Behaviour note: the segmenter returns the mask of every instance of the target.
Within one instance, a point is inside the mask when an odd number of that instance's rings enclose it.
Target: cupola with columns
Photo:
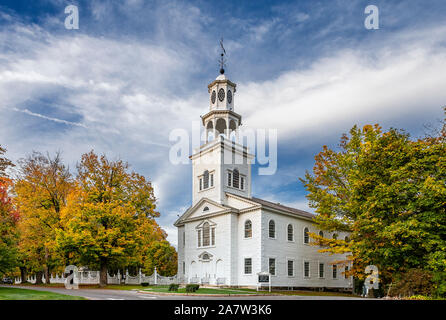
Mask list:
[[[227,138],[230,138],[232,133],[236,131],[242,123],[241,122],[241,116],[234,111],[234,101],[236,89],[236,84],[227,79],[223,65],[224,65],[223,58],[223,54],[222,52],[220,75],[212,82],[208,86],[209,99],[210,107],[210,111],[201,117],[203,125],[206,131],[206,142],[210,142],[210,134],[212,134],[214,138],[219,135],[223,135]]]

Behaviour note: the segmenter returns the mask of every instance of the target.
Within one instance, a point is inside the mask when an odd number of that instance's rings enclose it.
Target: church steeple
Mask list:
[[[225,61],[224,57],[226,53],[221,40],[220,43],[222,50],[220,61],[220,75],[212,82],[208,86],[209,99],[210,105],[208,113],[202,116],[203,124],[206,130],[206,142],[212,140],[210,136],[216,137],[221,134],[230,139],[232,133],[238,129],[241,124],[241,116],[234,111],[234,98],[236,90],[236,84],[232,82],[226,77],[224,68],[226,59]]]
[[[234,94],[236,90],[236,84],[230,81],[225,74],[224,65],[225,51],[221,43],[223,55],[220,60],[220,73],[215,80],[208,85],[209,99],[210,103],[209,112],[201,116],[206,135],[206,142],[194,150],[191,156],[193,176],[193,204],[195,205],[200,199],[205,198],[215,201],[221,204],[225,204],[227,200],[226,193],[230,193],[246,197],[251,197],[251,164],[255,156],[250,154],[248,148],[237,142],[236,135],[241,122],[241,116],[234,111]]]

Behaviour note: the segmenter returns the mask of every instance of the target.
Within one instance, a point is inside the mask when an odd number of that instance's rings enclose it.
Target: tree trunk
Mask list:
[[[101,259],[100,266],[100,287],[105,287],[107,284],[107,260],[105,259]]]
[[[48,265],[48,256],[49,256],[48,252],[48,248],[46,246],[45,248],[45,261],[46,263],[44,267],[45,280],[46,284],[50,284],[49,268]]]
[[[21,284],[25,284],[27,281],[27,272],[26,267],[20,267],[21,279]]]
[[[40,284],[44,283],[42,281],[43,271],[38,271],[36,274],[36,280],[35,284]]]

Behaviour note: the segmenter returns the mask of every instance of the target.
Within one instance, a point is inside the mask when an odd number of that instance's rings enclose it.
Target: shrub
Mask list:
[[[150,286],[149,285],[149,283],[147,282],[143,282],[140,284],[144,287]]]
[[[446,272],[435,272],[432,279],[434,283],[434,293],[435,297],[440,298],[446,298]]]
[[[190,284],[186,285],[186,292],[191,293],[195,292],[199,289],[199,285],[197,284]]]
[[[169,289],[167,290],[172,291],[178,291],[179,285],[177,284],[170,284],[169,287]]]
[[[389,291],[389,296],[397,296],[408,297],[417,295],[426,296],[432,296],[434,287],[434,284],[432,280],[432,275],[429,271],[425,270],[417,269],[411,269],[406,272],[398,275],[394,277],[393,283]]]

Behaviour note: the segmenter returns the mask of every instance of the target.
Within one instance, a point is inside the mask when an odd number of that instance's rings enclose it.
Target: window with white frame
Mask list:
[[[245,221],[244,232],[244,238],[251,238],[252,236],[252,224],[251,220],[247,220]]]
[[[200,176],[199,177],[199,189],[200,191],[205,190],[214,186],[214,173],[207,170],[205,170],[203,174]]]
[[[215,226],[211,226],[207,221],[202,224],[202,226],[197,229],[198,245],[198,247],[205,247],[214,246],[215,244]]]
[[[289,277],[293,277],[294,275],[294,260],[288,260],[287,263],[287,272]]]
[[[324,263],[319,263],[319,278],[324,278],[324,275],[325,267]]]
[[[274,258],[269,258],[269,272],[271,275],[275,275],[276,273],[276,259]]]
[[[294,235],[293,228],[292,224],[288,224],[287,229],[287,237],[288,241],[294,241]]]
[[[349,268],[349,266],[345,266],[344,275],[345,279],[348,279],[349,278],[348,274]]]
[[[275,224],[274,220],[270,220],[269,223],[269,238],[275,238]]]
[[[332,275],[333,279],[337,279],[337,265],[333,265],[332,268]]]
[[[309,230],[306,226],[304,229],[304,239],[303,239],[305,244],[308,244],[309,242]]]
[[[244,274],[251,274],[252,272],[252,258],[245,258],[244,261]]]
[[[205,222],[203,225],[203,246],[209,246],[210,244],[210,227],[208,222]]]
[[[310,276],[310,262],[308,261],[304,261],[304,278],[309,278]]]
[[[227,185],[230,187],[237,188],[235,189],[245,190],[246,186],[246,177],[243,175],[239,173],[238,169],[234,169],[233,171],[228,171],[227,178]]]

